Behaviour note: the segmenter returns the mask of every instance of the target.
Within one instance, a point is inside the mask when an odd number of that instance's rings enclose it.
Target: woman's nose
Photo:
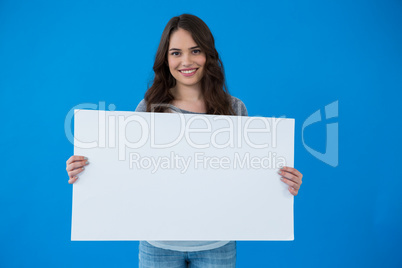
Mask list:
[[[190,55],[186,53],[185,53],[182,58],[182,65],[185,66],[191,66],[192,62],[192,60],[191,55]]]

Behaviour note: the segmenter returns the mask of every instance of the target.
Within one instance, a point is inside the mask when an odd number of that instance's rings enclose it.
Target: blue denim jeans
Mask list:
[[[236,264],[236,242],[232,241],[221,247],[215,249],[190,252],[184,252],[164,249],[153,246],[145,241],[141,241],[139,247],[139,268],[164,267],[173,268],[234,268]]]

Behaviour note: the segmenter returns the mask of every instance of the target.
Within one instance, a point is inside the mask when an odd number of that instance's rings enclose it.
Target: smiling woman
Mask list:
[[[153,68],[155,75],[152,86],[147,91],[144,99],[147,106],[147,111],[163,112],[170,108],[165,104],[171,104],[184,110],[189,110],[195,112],[225,115],[234,115],[235,112],[232,107],[232,99],[228,92],[225,81],[223,65],[216,49],[213,35],[207,25],[199,18],[195,16],[186,14],[177,17],[173,17],[167,24],[162,34],[159,46],[157,51]]]
[[[137,105],[136,112],[171,112],[248,116],[247,110],[243,102],[237,98],[230,95],[226,86],[223,65],[216,49],[214,39],[207,25],[199,18],[193,15],[185,14],[172,18],[164,29],[156,55],[153,69],[155,74],[152,86],[146,91],[144,99]],[[236,241],[140,241],[139,252],[140,267],[193,267],[236,267]],[[297,195],[301,182],[302,174],[293,168],[285,167],[280,170],[282,181],[288,185],[290,194]],[[78,178],[78,174],[82,172],[89,163],[84,156],[72,156],[67,162],[67,171],[70,179],[68,183],[74,183]],[[130,155],[133,166],[149,165],[150,161],[138,155]],[[206,163],[215,165],[217,159],[205,159]],[[151,196],[148,198],[158,198],[158,196]]]

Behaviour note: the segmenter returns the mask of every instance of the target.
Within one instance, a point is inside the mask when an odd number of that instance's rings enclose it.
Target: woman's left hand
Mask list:
[[[297,170],[294,168],[285,166],[279,170],[278,173],[282,176],[281,179],[283,182],[289,185],[288,190],[289,188],[289,192],[295,196],[297,195],[299,190],[302,183],[302,179],[303,175]]]

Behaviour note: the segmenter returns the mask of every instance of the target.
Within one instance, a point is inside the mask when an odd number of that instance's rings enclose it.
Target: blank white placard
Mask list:
[[[73,186],[72,227],[71,240],[293,240],[293,198],[277,172],[282,165],[294,167],[294,119],[236,116],[224,116],[197,114],[158,113],[84,110],[75,110],[74,121],[74,154],[86,156],[90,162]]]

